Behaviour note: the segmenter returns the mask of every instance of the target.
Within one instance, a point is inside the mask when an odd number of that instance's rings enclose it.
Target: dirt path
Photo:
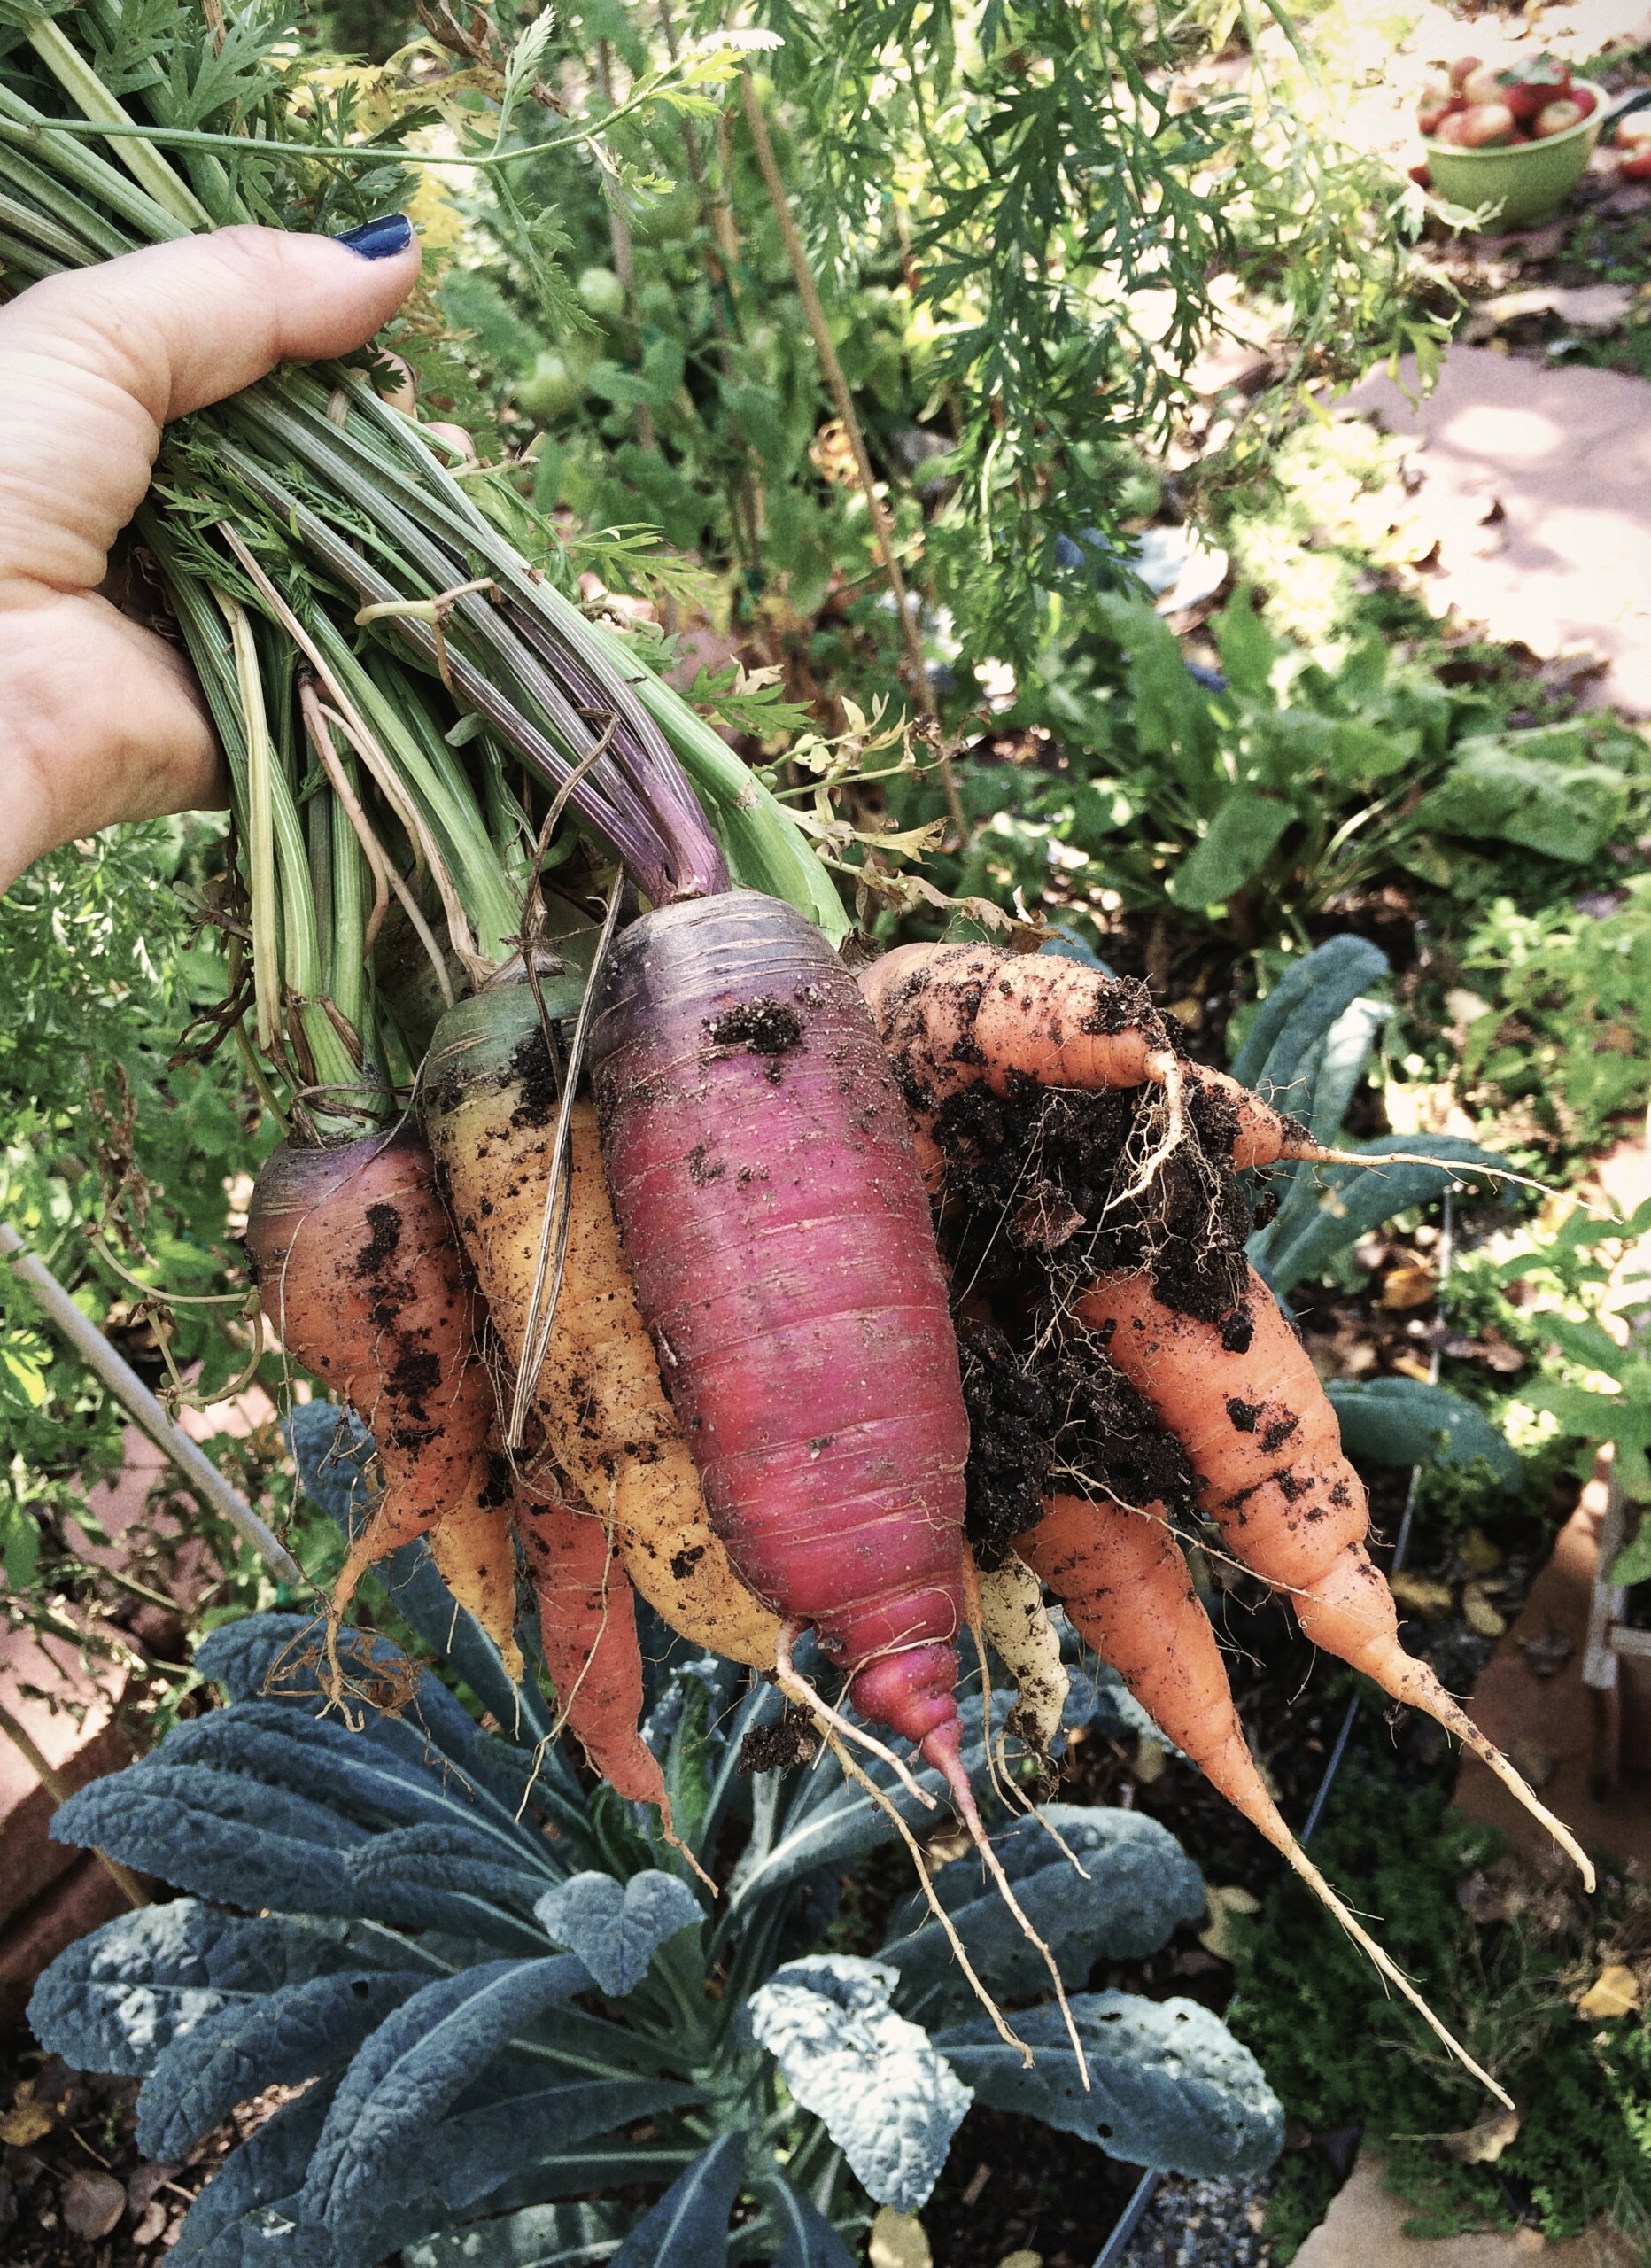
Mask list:
[[[1552,368],[1488,347],[1456,346],[1447,353],[1438,386],[1425,400],[1415,400],[1415,366],[1401,365],[1399,383],[1384,376],[1368,380],[1346,400],[1345,412],[1372,416],[1384,431],[1415,441],[1407,462],[1415,518],[1438,544],[1423,571],[1430,609],[1441,617],[1452,608],[1500,641],[1523,644],[1541,660],[1595,654],[1603,665],[1585,696],[1635,717],[1651,717],[1651,384],[1620,373],[1585,368]]]

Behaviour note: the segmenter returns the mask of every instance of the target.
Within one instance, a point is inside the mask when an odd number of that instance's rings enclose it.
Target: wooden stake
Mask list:
[[[0,1221],[0,1257],[10,1261],[15,1274],[29,1285],[53,1325],[179,1471],[197,1497],[227,1520],[283,1581],[300,1586],[307,1582],[302,1569],[267,1525],[225,1480],[198,1446],[173,1422],[159,1401],[100,1331],[85,1317],[68,1293],[10,1225]]]

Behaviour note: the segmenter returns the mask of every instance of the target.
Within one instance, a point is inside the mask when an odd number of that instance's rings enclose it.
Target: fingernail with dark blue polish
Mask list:
[[[405,214],[397,213],[379,217],[338,235],[335,239],[367,260],[376,260],[395,256],[405,251],[414,239],[414,229]]]

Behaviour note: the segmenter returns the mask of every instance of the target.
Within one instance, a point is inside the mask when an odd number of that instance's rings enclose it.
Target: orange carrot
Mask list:
[[[993,947],[957,944],[903,946],[863,967],[857,980],[907,1100],[919,1160],[931,1189],[938,1186],[942,1165],[931,1132],[934,1114],[950,1095],[981,1083],[1005,1093],[1018,1078],[1081,1089],[1123,1088],[1174,1081],[1178,1063],[1143,986],[1052,957],[1015,955]]]
[[[1275,1588],[1290,1594],[1306,1636],[1368,1675],[1396,1698],[1434,1717],[1473,1750],[1571,1854],[1592,1890],[1593,1869],[1579,1845],[1446,1691],[1430,1665],[1408,1655],[1399,1642],[1393,1596],[1364,1548],[1369,1518],[1363,1484],[1341,1449],[1338,1425],[1309,1359],[1265,1284],[1250,1270],[1246,1301],[1217,1324],[1174,1311],[1159,1301],[1145,1272],[1105,1277],[1079,1302],[1078,1316],[1183,1447],[1193,1473],[1199,1508],[1218,1525],[1233,1556]]]
[[[517,1520],[537,1599],[543,1650],[561,1715],[582,1743],[593,1768],[625,1798],[659,1806],[669,1835],[671,1817],[661,1767],[637,1729],[645,1694],[632,1593],[622,1560],[601,1522],[587,1511],[563,1501],[529,1502],[517,1499]]]
[[[479,1354],[480,1308],[469,1286],[423,1139],[410,1129],[322,1149],[278,1146],[260,1174],[250,1212],[246,1245],[257,1271],[263,1311],[288,1352],[342,1394],[375,1436],[384,1487],[366,1528],[352,1546],[335,1587],[329,1621],[335,1633],[360,1577],[377,1558],[427,1533],[442,1516],[497,1502],[487,1440],[496,1415],[492,1385]]]
[[[1017,1538],[1016,1551],[1059,1598],[1079,1632],[1115,1670],[1158,1727],[1286,1860],[1469,2070],[1511,2109],[1506,2092],[1475,2062],[1341,1901],[1300,1847],[1269,1796],[1244,1739],[1215,1635],[1193,1588],[1185,1560],[1159,1505],[1141,1510],[1058,1495],[1048,1501],[1042,1522]]]

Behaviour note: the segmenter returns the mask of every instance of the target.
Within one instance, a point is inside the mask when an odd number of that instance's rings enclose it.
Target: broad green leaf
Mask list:
[[[1270,674],[1279,650],[1273,635],[1256,610],[1252,587],[1243,585],[1214,625],[1222,671],[1235,692],[1256,701],[1271,701]]]
[[[1467,742],[1449,776],[1422,800],[1414,817],[1421,827],[1501,839],[1572,864],[1587,864],[1624,822],[1631,784],[1624,774],[1596,764],[1568,764],[1523,752],[1500,740]]]
[[[604,1993],[621,1998],[638,1988],[647,1975],[655,1952],[679,1931],[701,1925],[706,1918],[697,1899],[680,1877],[650,1868],[623,1884],[603,1872],[583,1872],[543,1894],[533,1909],[549,1938],[576,1953]]]
[[[606,2261],[619,2248],[622,2215],[614,2205],[581,2203],[541,2204],[403,2247],[405,2268],[585,2268],[585,2264]]]
[[[885,1964],[846,1955],[821,1954],[787,1962],[751,1996],[746,2014],[751,2037],[773,2054],[793,2098],[820,2118],[874,2201],[914,2213],[926,2202],[943,2167],[953,2136],[972,2099],[922,2029],[895,2012],[889,2001],[899,1971]]]
[[[1260,1006],[1232,1066],[1232,1076],[1241,1083],[1299,1113],[1312,1098],[1291,1093],[1303,1061],[1316,1043],[1322,1042],[1354,999],[1389,974],[1389,961],[1380,949],[1366,938],[1346,934],[1330,939],[1292,964]]]
[[[938,2032],[934,2043],[983,2103],[1032,2117],[1095,2143],[1129,2163],[1208,2179],[1231,2179],[1260,2171],[1275,2158],[1283,2140],[1283,2114],[1258,2063],[1211,2011],[1183,1999],[1153,2001],[1111,1991],[1074,1995],[1070,2002],[1089,2065],[1090,2089],[1085,2093],[1058,2010],[1050,2006],[1013,2012],[1013,2025],[1036,2057],[1030,2071],[985,2017]]]
[[[743,2132],[725,2132],[692,2163],[647,2216],[632,2228],[614,2256],[616,2268],[721,2268],[726,2258],[729,2220],[743,2178],[747,2145]]]
[[[1353,1455],[1401,1466],[1432,1463],[1465,1467],[1482,1458],[1494,1469],[1508,1488],[1519,1486],[1521,1462],[1504,1435],[1476,1404],[1447,1389],[1398,1376],[1366,1380],[1333,1381],[1325,1389],[1339,1421],[1344,1447]]]
[[[1332,725],[1327,744],[1328,768],[1335,778],[1350,785],[1379,781],[1412,765],[1420,751],[1420,736],[1414,732],[1379,729],[1367,723],[1347,720]]]
[[[1019,1818],[997,1828],[991,1839],[1028,1919],[1051,1949],[1067,1986],[1081,1987],[1099,1959],[1140,1959],[1162,1946],[1179,1923],[1202,1915],[1205,1900],[1199,1872],[1167,1830],[1141,1814],[1053,1802],[1036,1819]],[[1041,1957],[971,1853],[939,1872],[934,1885],[984,1981],[1000,1998],[1035,1998],[1048,1989],[1048,1972]],[[936,1988],[966,1997],[968,1990],[943,1931],[920,1893],[912,1893],[895,1909],[878,1957],[900,1969],[906,2004]],[[1045,1820],[1078,1860],[1082,1873],[1039,1822]]]
[[[1178,905],[1197,910],[1224,903],[1255,875],[1276,845],[1294,815],[1287,804],[1243,790],[1234,790],[1223,801],[1208,830],[1172,878],[1168,894]]]

